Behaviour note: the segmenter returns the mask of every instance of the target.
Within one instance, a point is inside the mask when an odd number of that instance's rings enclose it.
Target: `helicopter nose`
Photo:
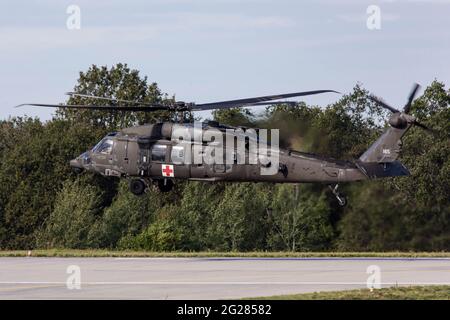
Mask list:
[[[84,169],[79,159],[78,158],[70,161],[70,166],[71,166],[73,171],[77,174],[78,174],[82,173]]]

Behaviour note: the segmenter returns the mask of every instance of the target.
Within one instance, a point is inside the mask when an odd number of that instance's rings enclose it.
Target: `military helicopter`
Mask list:
[[[238,159],[237,146],[227,147],[225,143],[202,138],[203,134],[213,129],[226,135],[231,131],[242,128],[228,126],[214,121],[207,121],[196,126],[191,123],[161,122],[125,128],[107,135],[91,149],[70,161],[70,166],[78,173],[89,171],[108,176],[128,179],[130,191],[136,195],[142,195],[154,184],[162,192],[171,191],[177,179],[183,179],[210,182],[218,181],[292,183],[320,183],[328,185],[341,206],[346,205],[347,199],[338,189],[340,183],[387,177],[406,176],[410,174],[407,168],[397,159],[401,150],[401,138],[414,125],[430,130],[409,114],[412,102],[419,88],[418,84],[414,85],[403,111],[399,111],[372,95],[370,98],[382,107],[390,111],[389,126],[379,138],[357,159],[350,161],[337,160],[299,151],[267,148],[266,156],[255,155],[255,149],[250,148],[251,142],[261,143],[258,137],[247,137],[241,158],[248,159],[253,156],[256,161],[249,163]],[[295,102],[278,100],[294,97],[339,92],[332,90],[316,90],[200,104],[178,101],[168,105],[148,103],[88,95],[69,91],[68,95],[112,101],[114,105],[69,105],[32,103],[19,105],[73,109],[84,109],[110,111],[138,111],[151,112],[165,110],[177,112],[184,111],[197,111],[282,104]],[[185,159],[191,151],[203,153],[202,148],[212,146],[223,149],[223,154],[232,160],[224,163],[202,161],[195,163],[190,162]],[[201,136],[199,140],[186,140],[182,141],[178,138],[180,133],[192,136]],[[271,169],[271,174],[263,174],[260,169]],[[271,161],[274,155],[278,161]]]

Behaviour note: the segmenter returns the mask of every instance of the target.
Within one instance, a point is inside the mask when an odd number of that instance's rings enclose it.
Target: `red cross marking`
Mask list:
[[[163,165],[163,169],[162,170],[163,176],[167,176],[169,177],[173,176],[174,169],[173,171],[172,165]]]

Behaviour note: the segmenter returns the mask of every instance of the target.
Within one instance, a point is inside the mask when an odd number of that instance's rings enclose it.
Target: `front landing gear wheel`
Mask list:
[[[347,200],[346,196],[338,191],[338,184],[337,184],[333,186],[331,185],[329,185],[329,187],[333,194],[336,198],[340,206],[343,207],[347,205]]]
[[[144,181],[140,179],[132,179],[129,184],[130,191],[135,195],[139,196],[145,193],[146,185]]]
[[[164,192],[169,192],[173,189],[174,183],[172,180],[168,179],[161,179],[159,180],[158,181],[158,187],[161,192],[166,193]]]

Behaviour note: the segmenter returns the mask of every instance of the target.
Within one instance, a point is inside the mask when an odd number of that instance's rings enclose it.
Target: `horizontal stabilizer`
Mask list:
[[[373,179],[386,177],[405,176],[411,175],[409,171],[401,162],[396,160],[396,161],[384,163],[372,162],[360,162],[360,161],[356,163],[357,166],[368,178]]]

